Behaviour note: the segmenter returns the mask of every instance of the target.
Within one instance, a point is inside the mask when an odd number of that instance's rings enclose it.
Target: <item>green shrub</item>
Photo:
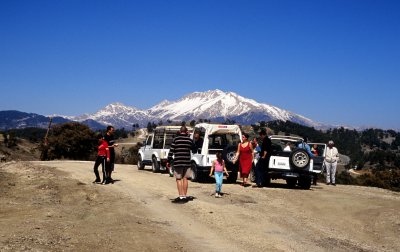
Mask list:
[[[353,185],[357,184],[357,179],[353,178],[347,171],[343,171],[337,175],[336,178],[336,183],[341,184],[349,185]]]
[[[142,144],[140,143],[139,143],[135,145],[129,148],[130,149],[124,149],[126,148],[122,147],[121,152],[121,154],[117,155],[116,158],[115,162],[117,163],[124,164],[131,164],[136,165],[138,160],[137,161],[138,156],[138,152]]]
[[[98,142],[93,131],[87,126],[79,123],[73,122],[63,124],[59,125],[55,125],[52,129],[50,134],[48,138],[47,153],[47,159],[62,159],[85,160],[93,160],[93,154],[97,149]],[[47,147],[46,146],[42,146],[42,150]]]

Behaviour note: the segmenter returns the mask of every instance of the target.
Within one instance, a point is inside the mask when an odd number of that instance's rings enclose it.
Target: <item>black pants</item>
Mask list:
[[[268,156],[264,159],[260,158],[257,163],[256,168],[255,166],[256,178],[256,183],[259,187],[260,186],[264,185],[266,181],[265,180],[268,175],[269,167],[269,163],[270,157]]]
[[[94,165],[94,172],[96,177],[96,181],[100,181],[100,178],[98,168],[101,163],[102,166],[103,182],[106,181],[107,177],[106,168],[107,170],[106,157],[104,156],[97,156],[97,158]]]

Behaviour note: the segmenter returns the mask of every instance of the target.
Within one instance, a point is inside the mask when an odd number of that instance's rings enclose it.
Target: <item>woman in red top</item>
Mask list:
[[[106,162],[110,162],[110,153],[107,141],[105,141],[102,135],[98,134],[97,138],[99,143],[98,150],[97,158],[94,165],[94,171],[96,178],[94,182],[92,183],[99,183],[101,182],[98,170],[99,165],[101,164],[102,166],[103,179],[102,183],[107,183],[108,179],[107,180],[106,167]]]
[[[235,164],[239,158],[239,165],[240,177],[243,179],[242,186],[248,186],[247,181],[250,171],[251,170],[254,157],[253,154],[254,152],[252,144],[248,141],[250,135],[246,134],[242,134],[242,143],[239,144],[238,147],[235,157],[234,162]]]

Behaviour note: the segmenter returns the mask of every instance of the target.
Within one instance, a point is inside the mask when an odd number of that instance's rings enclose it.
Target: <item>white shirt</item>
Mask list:
[[[330,162],[328,163],[333,163],[338,161],[339,159],[339,154],[337,148],[335,147],[330,148],[328,147],[326,154],[325,161]]]

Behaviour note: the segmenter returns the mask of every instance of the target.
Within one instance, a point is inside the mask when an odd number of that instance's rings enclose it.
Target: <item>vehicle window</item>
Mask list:
[[[223,147],[222,143],[223,141],[222,137],[224,136],[221,135],[209,135],[209,149],[222,149]]]
[[[209,150],[209,154],[215,154],[217,150],[222,150],[229,145],[231,145],[235,146],[240,142],[240,138],[238,134],[212,134],[214,135],[209,135],[208,140],[209,138],[209,144],[208,146]]]
[[[164,138],[164,134],[158,133],[157,132],[154,136],[153,147],[155,149],[162,149]]]
[[[288,142],[278,139],[272,139],[271,141],[272,149],[275,151],[281,151],[286,147],[287,143]],[[289,147],[291,147],[290,144]]]
[[[228,134],[226,135],[227,145],[231,145],[236,146],[241,142],[240,136],[237,134]]]
[[[173,139],[176,137],[177,133],[177,131],[167,131],[166,134],[165,139],[165,143],[164,148],[166,149],[170,149]]]
[[[324,156],[325,152],[325,144],[311,144],[313,143],[309,144],[312,152],[315,156]]]
[[[151,145],[153,137],[151,136],[150,135],[147,139],[146,145]]]
[[[271,139],[272,145],[272,152],[276,154],[278,152],[282,152],[282,151],[286,152],[290,152],[297,148],[299,142],[290,141],[285,139]]]

